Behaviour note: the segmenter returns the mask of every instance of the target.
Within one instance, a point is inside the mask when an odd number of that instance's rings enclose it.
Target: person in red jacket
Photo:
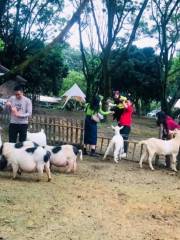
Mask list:
[[[167,115],[164,111],[159,111],[161,112],[158,112],[156,116],[157,116],[157,124],[159,127],[162,123],[163,128],[162,135],[162,139],[171,139],[172,137],[170,133],[170,131],[172,131],[176,129],[180,129],[180,124],[179,124],[171,117]]]
[[[120,131],[120,132],[122,136],[125,141],[124,142],[124,154],[122,154],[122,157],[126,157],[127,156],[128,144],[127,140],[128,140],[131,129],[132,121],[133,107],[131,102],[129,101],[131,100],[127,100],[123,102],[124,110],[119,119],[118,124],[119,126],[123,126],[123,127]]]
[[[173,118],[167,115],[166,118],[166,122],[168,130],[171,130],[180,129],[180,125],[177,123],[176,122]]]

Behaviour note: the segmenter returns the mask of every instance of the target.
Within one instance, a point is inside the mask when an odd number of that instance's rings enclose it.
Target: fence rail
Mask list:
[[[41,130],[43,128],[46,134],[48,144],[53,145],[65,143],[73,144],[81,146],[83,145],[84,125],[84,121],[82,120],[73,120],[69,119],[52,117],[44,115],[33,115],[31,119],[29,121],[29,131],[32,132],[37,132]],[[2,124],[7,125],[9,121],[9,115],[5,113],[1,114],[0,115],[0,120]]]
[[[45,115],[35,115],[37,114],[33,115],[29,122],[29,131],[32,132],[37,132],[41,130],[43,128],[46,134],[48,144],[52,145],[56,145],[66,143],[73,144],[77,145],[81,147],[83,146],[84,126],[84,121],[82,120],[75,120],[58,117],[52,117]],[[128,149],[127,159],[130,160],[135,161],[139,161],[140,153],[141,155],[142,150],[143,149],[136,145],[139,142],[133,141],[128,141],[129,146]],[[97,141],[97,153],[102,154],[104,154],[105,151],[111,139],[112,138],[106,137],[98,136]],[[9,116],[7,113],[4,113],[0,114],[0,123],[2,123],[6,127],[9,122]]]
[[[128,143],[128,151],[126,159],[137,162],[137,160],[138,162],[142,153],[142,148],[143,148],[142,146],[138,146],[138,142],[137,141],[133,141],[129,140],[127,141]],[[104,154],[111,139],[112,138],[98,136],[97,141],[97,145],[96,152],[100,154]]]

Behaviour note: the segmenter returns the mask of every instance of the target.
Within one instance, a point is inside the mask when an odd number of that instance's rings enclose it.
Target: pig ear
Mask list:
[[[114,131],[115,128],[112,124],[111,126]]]

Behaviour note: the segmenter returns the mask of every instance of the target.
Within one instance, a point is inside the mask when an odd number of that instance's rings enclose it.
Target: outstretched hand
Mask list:
[[[110,115],[113,115],[115,112],[114,111],[110,111]]]
[[[7,101],[5,105],[8,107],[12,107],[11,102]]]

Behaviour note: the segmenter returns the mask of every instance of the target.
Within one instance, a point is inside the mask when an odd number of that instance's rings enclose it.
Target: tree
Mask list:
[[[160,75],[161,83],[161,89],[162,93],[161,98],[161,106],[163,110],[168,111],[169,111],[167,103],[167,88],[168,74],[171,68],[172,61],[173,57],[176,47],[176,45],[179,40],[180,34],[179,36],[180,26],[180,16],[179,11],[180,9],[179,0],[167,0],[169,1],[164,0],[158,1],[160,0],[151,0],[152,20],[153,18],[154,24],[152,31],[153,35],[156,31],[160,50],[160,69],[161,77]]]
[[[106,23],[106,27],[107,31],[103,32],[98,22],[95,9],[94,4],[92,0],[90,0],[91,4],[92,12],[99,42],[102,51],[101,55],[102,71],[102,75],[100,85],[100,90],[103,95],[106,98],[111,95],[111,79],[109,73],[110,71],[109,62],[112,48],[118,35],[123,29],[124,24],[129,22],[129,24],[133,25],[132,32],[129,36],[129,41],[127,40],[127,50],[128,50],[135,38],[136,31],[138,27],[140,20],[144,10],[147,6],[148,0],[143,0],[142,4],[129,0],[120,1],[112,0],[107,0],[103,1],[103,8],[104,16]],[[136,14],[138,15],[133,18]]]
[[[68,45],[63,48],[63,55],[64,61],[68,66],[69,70],[73,70],[81,72],[82,70],[82,64],[81,53],[79,49],[74,49],[72,48]]]
[[[5,44],[4,52],[1,56],[1,60],[4,64],[10,68],[24,61],[31,53],[33,49],[38,49],[38,43],[43,42],[53,35],[54,32],[49,29],[55,29],[60,26],[64,23],[64,18],[60,17],[59,12],[63,7],[63,0],[40,0],[42,1],[34,0],[27,0],[29,1],[21,0],[14,1],[1,1],[5,3],[3,5],[4,13],[0,19],[0,36]]]
[[[70,88],[72,87],[75,82],[79,87],[80,87],[83,92],[86,92],[86,84],[83,73],[78,71],[72,70],[70,70],[66,78],[64,79],[61,90],[60,89],[60,94],[59,94],[60,96]]]
[[[0,51],[3,51],[4,47],[4,43],[0,37]]]
[[[82,31],[86,28],[88,20],[86,16],[84,23],[81,19],[81,16],[79,16],[79,22],[78,20],[79,27],[79,31],[80,49],[82,57],[82,70],[84,74],[86,82],[87,89],[86,90],[86,97],[87,101],[91,102],[92,99],[97,92],[98,90],[98,81],[97,81],[99,72],[100,62],[99,54],[95,53],[94,49],[93,40],[90,45],[90,50],[87,51],[84,47],[83,40]],[[89,23],[90,25],[90,20]]]
[[[33,64],[33,62],[40,60],[45,52],[46,52],[46,55],[56,43],[63,43],[67,34],[73,25],[78,21],[79,17],[79,16],[88,2],[90,0],[83,0],[79,7],[73,14],[71,18],[67,22],[65,26],[58,35],[51,43],[47,45],[45,49],[38,51],[38,53],[37,53],[32,56],[31,56],[22,63],[17,66],[17,67],[12,69],[11,71],[4,75],[2,79],[1,78],[1,82],[3,82],[14,76],[18,74],[23,75],[26,69],[29,65]]]
[[[159,69],[159,57],[155,55],[153,48],[147,48],[139,49],[133,45],[129,50],[128,54],[127,56],[126,49],[114,50],[111,57],[111,67],[112,87],[115,89],[119,89],[123,93],[129,94],[136,106],[137,110],[139,109],[139,100],[141,100],[148,105],[150,101],[155,100],[160,100],[161,87]]]
[[[45,52],[41,59],[38,59],[38,60],[27,67],[25,72],[24,73],[24,77],[28,80],[28,84],[27,84],[29,92],[30,92],[34,95],[42,93],[42,94],[49,95],[53,95],[58,96],[60,91],[62,87],[63,79],[67,76],[68,72],[68,67],[63,63],[62,52],[62,47],[58,45],[55,46],[55,47],[51,49],[52,50],[47,53]]]
[[[172,60],[172,63],[171,68],[168,75],[167,91],[167,95],[170,96],[170,99],[168,103],[169,109],[171,110],[176,100],[177,101],[180,97],[180,55],[176,55],[178,56]]]

